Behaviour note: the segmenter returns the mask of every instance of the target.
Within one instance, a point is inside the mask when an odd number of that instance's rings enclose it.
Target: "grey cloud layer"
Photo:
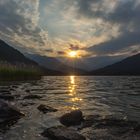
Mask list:
[[[75,50],[85,49],[86,51],[93,52],[93,54],[102,55],[113,54],[127,50],[125,51],[132,52],[130,51],[136,52],[140,50],[140,27],[139,29],[140,21],[140,0],[75,0],[24,0],[0,0],[0,38],[10,41],[17,46],[22,46],[24,50],[36,51],[36,52],[49,54],[55,51],[59,54],[63,54],[62,52],[68,49]],[[76,45],[78,41],[82,44],[80,45]],[[85,47],[80,47],[83,45]]]
[[[104,23],[105,21],[113,25],[111,26],[118,25],[119,27],[119,31],[120,33],[118,37],[114,38],[112,38],[108,41],[106,41],[97,45],[92,46],[87,50],[93,51],[99,54],[107,53],[111,53],[127,49],[131,46],[136,45],[138,45],[138,47],[136,48],[140,50],[139,44],[140,46],[140,38],[139,40],[140,32],[139,26],[140,24],[140,4],[138,0],[119,0],[114,3],[113,8],[109,11],[106,6],[107,5],[111,6],[110,5],[114,2],[111,0],[79,0],[78,6],[79,5],[78,11],[78,15],[84,17],[89,18],[102,19]],[[96,9],[95,7],[96,5]]]
[[[0,36],[5,40],[11,40],[12,42],[16,42],[15,45],[21,45],[26,48],[27,47],[32,47],[33,50],[37,48],[39,46],[44,46],[46,41],[46,37],[42,31],[42,29],[38,27],[39,14],[38,12],[39,0],[30,0],[26,1],[22,0],[1,0],[0,5]]]

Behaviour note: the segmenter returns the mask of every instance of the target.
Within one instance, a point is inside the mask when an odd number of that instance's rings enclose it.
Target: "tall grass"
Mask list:
[[[24,64],[18,64],[14,65],[6,63],[0,63],[0,78],[3,79],[14,79],[18,78],[27,79],[33,78],[41,76],[41,71],[39,70],[40,69],[34,66],[28,66]]]

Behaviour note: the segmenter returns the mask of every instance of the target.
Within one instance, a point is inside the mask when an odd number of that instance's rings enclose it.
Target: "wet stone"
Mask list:
[[[0,89],[1,94],[2,93],[6,93],[10,91],[6,89],[5,89]]]
[[[5,94],[6,95],[0,95],[0,99],[11,101],[13,101],[15,99],[14,96]]]
[[[30,91],[31,90],[27,90],[25,91],[29,93]]]
[[[23,116],[25,115],[16,108],[17,107],[12,106],[9,104],[1,100],[0,101],[0,124],[8,121],[18,119],[22,117]]]
[[[99,115],[87,115],[89,116],[85,116],[84,121],[82,127],[83,128],[87,127],[91,127],[92,125],[97,123],[101,121],[102,117]]]
[[[52,140],[86,140],[86,138],[80,134],[75,131],[76,130],[69,129],[65,127],[61,126],[54,126],[56,127],[52,127],[45,130],[42,134],[42,136],[50,138]]]
[[[83,119],[83,115],[81,111],[79,110],[75,110],[69,113],[64,114],[61,118],[60,116],[60,121],[63,125],[67,126],[80,125],[82,123]]]
[[[140,104],[136,104],[132,103],[134,104],[131,104],[129,105],[135,108],[140,109]]]
[[[58,110],[56,109],[55,109],[49,106],[42,104],[38,106],[37,109],[42,112],[45,113],[52,112],[56,112]]]
[[[32,102],[25,102],[20,104],[23,106],[30,106],[36,104]]]
[[[82,134],[87,137],[91,140],[97,139],[102,140],[107,139],[116,140],[129,139],[129,137],[133,138],[135,135],[136,139],[138,139],[140,135],[140,125],[135,121],[131,121],[122,119],[118,119],[114,118],[106,117],[105,118],[100,116],[100,117],[93,115],[94,116],[86,117],[85,119],[84,126],[83,124],[83,129],[81,131]]]

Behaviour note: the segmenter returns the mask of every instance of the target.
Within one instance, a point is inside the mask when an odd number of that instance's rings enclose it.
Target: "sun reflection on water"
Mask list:
[[[71,109],[74,110],[79,109],[79,107],[78,107],[80,103],[81,100],[82,102],[82,98],[79,98],[77,94],[76,88],[78,83],[77,84],[75,78],[77,77],[73,76],[70,76],[70,84],[68,88],[69,88],[69,96],[71,96],[70,100],[72,104],[72,105]]]

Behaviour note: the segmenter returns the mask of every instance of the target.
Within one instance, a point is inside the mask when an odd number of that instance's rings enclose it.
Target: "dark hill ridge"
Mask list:
[[[90,74],[93,75],[140,75],[140,53],[139,53],[135,55],[134,55],[123,60],[114,64],[110,65],[105,67],[91,72]]]
[[[1,69],[1,64],[5,66],[5,63],[8,68],[8,70],[12,68],[10,67],[16,66],[18,68],[19,66],[19,68],[24,70],[25,68],[29,69],[32,68],[30,69],[34,68],[32,69],[37,70],[39,71],[40,74],[40,72],[44,75],[63,75],[65,74],[59,71],[52,70],[48,68],[48,69],[41,66],[36,62],[30,59],[25,56],[19,51],[15,49],[11,46],[9,45],[5,42],[1,40],[0,41],[0,67]]]
[[[11,64],[16,64],[18,63],[23,64],[21,63],[28,65],[37,65],[37,63],[27,58],[20,52],[12,47],[6,43],[4,41],[0,40],[0,61],[5,61]]]

